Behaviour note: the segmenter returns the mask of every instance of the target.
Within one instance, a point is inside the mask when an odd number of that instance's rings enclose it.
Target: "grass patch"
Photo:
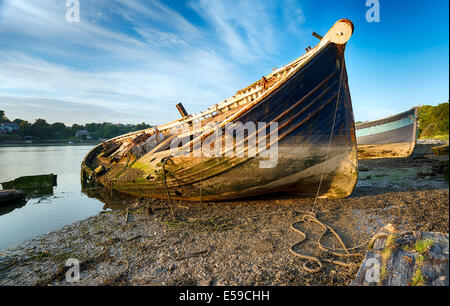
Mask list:
[[[411,280],[410,285],[413,286],[423,286],[424,284],[424,277],[419,267],[415,272],[414,275]]]
[[[448,134],[446,135],[437,135],[426,137],[420,137],[420,139],[432,139],[445,140],[449,140],[449,136]]]
[[[426,240],[417,240],[413,246],[403,246],[402,249],[406,251],[415,251],[419,253],[420,254],[422,254],[428,251],[431,246],[433,245],[433,241],[428,239],[424,239]]]
[[[417,240],[414,247],[417,252],[421,254],[424,253],[429,250],[429,248],[433,245],[433,241],[428,239],[424,240]]]
[[[387,270],[386,265],[387,267],[387,262],[396,248],[397,247],[395,243],[397,237],[393,234],[390,234],[386,239],[385,247],[382,252],[381,255],[382,261],[382,265],[380,273],[380,279],[379,283],[380,285],[385,278],[386,278],[387,274]]]

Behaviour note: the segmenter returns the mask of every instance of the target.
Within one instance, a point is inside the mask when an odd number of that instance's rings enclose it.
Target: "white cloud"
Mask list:
[[[297,2],[297,0],[282,0],[282,15],[287,26],[287,29],[293,33],[300,34],[304,33],[301,31],[306,20],[305,16],[302,9]]]
[[[242,1],[234,0],[225,1],[215,0],[201,0],[197,2],[189,4],[216,29],[218,37],[226,44],[234,58],[241,61],[250,60],[273,53],[275,49],[276,39],[273,27],[273,23],[276,16],[271,12],[272,8],[269,2]]]
[[[272,55],[278,51],[277,36],[274,30],[277,21],[273,13],[274,5],[269,2],[256,5],[251,1],[203,1],[189,5],[210,25],[218,29],[213,31],[208,27],[200,27],[169,6],[157,1],[116,0],[80,1],[80,23],[66,23],[64,1],[43,0],[39,1],[7,0],[0,3],[0,92],[1,98],[0,109],[6,109],[6,100],[14,101],[15,113],[21,106],[24,113],[37,110],[29,107],[31,99],[36,99],[42,105],[51,101],[52,110],[48,115],[61,114],[56,108],[66,109],[65,103],[76,103],[86,109],[100,106],[104,115],[109,114],[114,122],[119,118],[133,120],[122,114],[135,114],[135,122],[145,121],[152,124],[161,124],[179,117],[174,105],[181,100],[189,112],[198,112],[232,95],[236,91],[259,78],[261,67],[257,63],[272,64]],[[74,111],[69,120],[80,121],[96,117],[82,115]]]

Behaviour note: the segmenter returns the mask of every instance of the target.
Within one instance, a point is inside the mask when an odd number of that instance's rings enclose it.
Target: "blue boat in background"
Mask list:
[[[383,158],[402,157],[407,157],[411,155],[415,147],[417,136],[417,117],[418,107],[414,107],[409,110],[390,117],[356,125],[356,133],[359,159]]]

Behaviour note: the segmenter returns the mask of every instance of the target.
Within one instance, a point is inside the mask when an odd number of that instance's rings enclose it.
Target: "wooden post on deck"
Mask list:
[[[176,105],[176,106],[178,110],[182,116],[182,117],[186,117],[188,114],[181,102]]]
[[[317,38],[317,39],[322,40],[323,37],[317,33],[316,32],[312,32],[312,35]]]

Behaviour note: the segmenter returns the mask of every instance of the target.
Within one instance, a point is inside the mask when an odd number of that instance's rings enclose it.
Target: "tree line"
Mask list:
[[[90,136],[94,139],[106,138],[107,139],[112,138],[127,133],[144,129],[151,127],[149,124],[143,123],[132,125],[124,125],[108,123],[88,123],[84,125],[74,124],[71,126],[67,126],[61,122],[49,123],[44,119],[36,119],[34,123],[29,122],[21,119],[17,119],[10,121],[3,110],[0,110],[0,123],[15,123],[19,127],[18,131],[14,131],[11,135],[18,135],[22,137],[27,136],[31,136],[37,139],[69,139],[75,137],[77,130],[87,130]]]
[[[449,102],[445,102],[435,106],[427,105],[420,106],[418,110],[419,130],[419,137],[423,137],[428,138],[435,136],[449,135]]]
[[[21,119],[17,119],[10,121],[3,110],[0,110],[0,124],[12,122],[18,124],[19,130],[13,133],[22,137],[29,136],[40,139],[68,139],[74,137],[78,130],[87,130],[93,139],[105,138],[107,139],[131,132],[141,130],[152,126],[144,123],[133,125],[120,125],[109,123],[90,123],[83,125],[75,124],[67,127],[64,123],[58,122],[50,124],[43,119],[38,119],[33,123]],[[419,131],[419,137],[430,137],[449,134],[449,101],[435,106],[427,105],[420,106],[418,111]]]

